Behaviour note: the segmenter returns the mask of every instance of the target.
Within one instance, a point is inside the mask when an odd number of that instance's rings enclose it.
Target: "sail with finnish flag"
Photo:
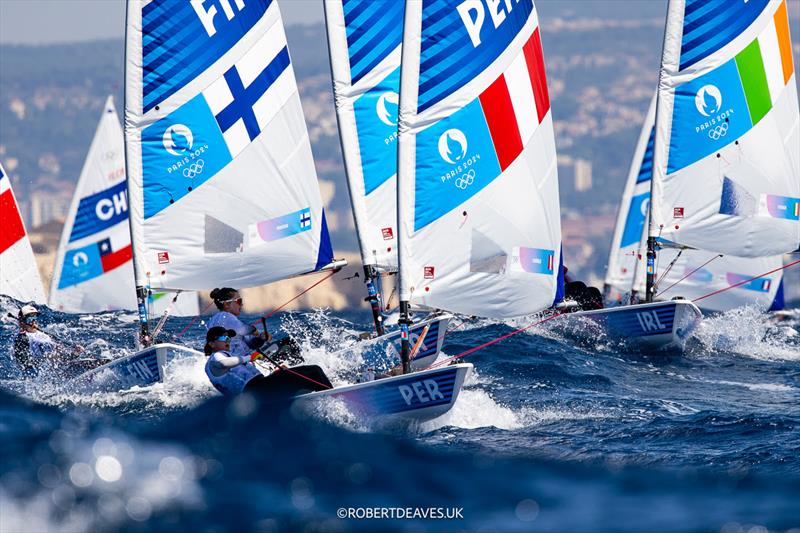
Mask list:
[[[129,222],[123,133],[112,97],[108,96],[101,117],[82,169],[59,243],[47,306],[65,312],[84,313],[123,309],[136,309]],[[196,293],[181,294],[169,312],[176,315],[196,315],[199,311]],[[156,293],[150,296],[154,314],[162,312],[164,304],[172,299]]]
[[[397,271],[396,204],[396,187],[397,121],[399,97],[401,48],[404,2],[376,2],[372,0],[326,0],[324,4],[336,109],[350,195],[363,264],[387,271]]]
[[[277,1],[266,0],[166,1],[128,0],[127,20],[125,134],[132,238],[138,287],[192,290],[233,284],[238,287],[255,286],[322,269],[331,262],[333,253],[303,113]]]
[[[398,173],[398,222],[401,301],[486,317],[520,316],[552,306],[559,286],[561,233],[555,144],[538,19],[532,0],[494,3],[433,0],[407,3],[404,24],[400,101]]]
[[[7,295],[23,302],[34,301],[38,303],[44,303],[45,297],[40,275],[30,241],[15,197],[12,189],[10,177],[0,163],[0,229],[0,295]]]
[[[669,6],[659,87],[654,156],[652,222],[649,235],[696,248],[747,257],[763,257],[797,250],[800,237],[800,139],[797,91],[785,1],[711,2],[696,0],[672,0]]]
[[[782,307],[783,278],[781,270],[758,278],[763,273],[778,269],[783,265],[782,256],[774,256],[746,258],[695,249],[666,248],[660,251],[656,274],[658,290],[666,298],[681,296],[691,300],[742,282],[746,282],[703,300],[699,304],[702,309],[710,311],[724,311],[743,306],[752,306],[764,310],[776,310]],[[622,198],[605,278],[605,299],[612,304],[628,304],[632,295],[645,295],[645,265],[648,211],[652,171],[653,140],[655,127],[655,96],[651,101],[640,135]]]

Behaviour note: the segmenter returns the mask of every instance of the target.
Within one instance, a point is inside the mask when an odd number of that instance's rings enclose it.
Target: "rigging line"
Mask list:
[[[680,249],[678,253],[669,264],[667,268],[666,268],[664,272],[654,284],[654,288],[657,288],[671,270],[676,262],[680,257],[682,255],[683,249]]]
[[[270,364],[276,367],[276,370],[270,372],[270,375],[276,374],[277,372],[286,371],[294,375],[304,379],[321,387],[324,389],[330,389],[334,388],[330,386],[317,381],[310,377],[302,374],[293,370],[287,366],[282,366],[270,356],[261,350],[258,350],[254,353],[262,355]],[[257,360],[256,363],[263,368]]]
[[[681,282],[693,275],[696,272],[700,270],[707,265],[713,261],[719,258],[723,257],[723,254],[717,254],[707,261],[702,265],[694,269],[683,277],[677,281],[672,284],[659,293],[662,295],[673,287],[677,285]]]
[[[193,318],[176,336],[176,339],[180,337],[202,316],[203,316],[214,303],[213,300],[207,304],[199,314],[199,315]]]
[[[436,362],[428,366],[425,370],[436,368],[445,365],[462,358],[491,345],[528,330],[533,327],[562,316],[567,313],[556,312],[556,313],[541,320],[532,323],[522,328],[518,329],[482,344],[464,351],[454,356]]]
[[[314,283],[280,306],[274,309],[270,312],[260,317],[250,324],[254,326],[259,323],[262,319],[266,320],[289,304],[325,281],[326,281],[339,271],[331,271],[328,275]]]
[[[176,303],[177,300],[182,291],[178,291],[173,298],[169,306],[164,310],[163,314],[155,328],[152,337],[154,341],[163,328],[165,324],[169,314]]]
[[[707,294],[698,298],[694,299],[693,302],[696,302],[731,289],[747,283],[754,280],[773,273],[783,270],[787,269],[795,265],[800,264],[800,260],[796,260],[796,261],[764,273],[759,275],[718,290]]]

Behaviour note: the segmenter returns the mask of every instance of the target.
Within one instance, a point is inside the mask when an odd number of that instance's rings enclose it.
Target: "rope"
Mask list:
[[[464,351],[454,356],[436,362],[428,366],[426,369],[431,369],[446,365],[453,361],[460,359],[491,345],[523,332],[535,326],[550,321],[567,313],[563,313],[558,312],[550,316],[513,331],[509,333],[499,337],[477,346]]]
[[[176,338],[180,337],[198,320],[199,320],[201,316],[205,314],[210,307],[215,303],[212,301],[206,305],[199,315],[195,317],[176,335]]]
[[[682,254],[683,250],[684,249],[680,249],[678,253],[665,270],[664,272],[654,284],[654,292],[658,286],[664,279],[668,274]]]
[[[286,302],[280,306],[274,309],[270,312],[258,318],[249,325],[254,326],[259,323],[263,318],[264,321],[285,307],[290,303],[294,301],[309,291],[325,281],[326,281],[339,271],[331,271],[328,275],[314,283]]]
[[[789,268],[797,264],[800,264],[800,259],[793,262],[778,268],[772,270],[751,278],[718,290],[705,295],[700,297],[693,300],[693,303],[715,295],[726,291],[767,275]]]
[[[659,293],[662,295],[670,289],[684,280],[688,278],[695,273],[710,263],[714,260],[724,256],[721,254],[719,254],[714,256],[705,263],[691,271],[691,272],[672,284]]]

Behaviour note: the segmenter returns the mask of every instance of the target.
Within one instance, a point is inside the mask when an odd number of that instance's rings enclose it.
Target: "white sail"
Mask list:
[[[325,10],[335,101],[342,149],[363,264],[391,271],[397,270],[396,197],[397,123],[400,75],[401,46],[404,6],[402,1],[378,2],[371,0],[325,0]]]
[[[634,154],[622,198],[611,246],[605,280],[606,299],[611,302],[628,303],[628,297],[633,286],[635,278],[643,280],[643,271],[646,254],[646,249],[643,245],[643,238],[646,238],[652,170],[652,159],[656,100],[655,95],[650,103]],[[639,276],[635,275],[639,269]]]
[[[697,248],[749,257],[762,257],[796,250],[800,241],[800,140],[798,102],[785,1],[709,2],[702,0],[672,0],[669,7],[659,87],[654,159],[652,223],[649,234]]]
[[[100,120],[82,169],[60,240],[47,306],[66,312],[85,313],[124,309],[133,310],[137,307],[132,260],[125,170],[123,133],[112,97],[108,96]],[[182,294],[170,312],[175,315],[195,315],[199,313],[196,293]],[[162,305],[172,300],[155,293],[152,297],[154,312],[163,311]]]
[[[11,185],[10,178],[0,164],[0,229],[0,276],[0,294],[10,296],[22,302],[34,301],[38,303],[44,303],[45,299],[42,283],[33,252]]]
[[[198,289],[224,285],[250,287],[320,269],[333,257],[309,141],[277,2],[266,0],[205,2],[129,0],[127,14],[125,129],[130,210],[137,284],[155,288]]]
[[[655,107],[655,97],[651,102],[640,136],[625,188],[606,275],[607,299],[612,302],[628,303],[631,289],[641,296],[645,294],[646,237],[647,231],[646,224],[651,182]],[[659,251],[656,268],[657,292],[664,298],[681,296],[692,300],[782,267],[782,256],[745,258],[694,249],[666,248]],[[782,282],[782,270],[740,285],[698,302],[700,308],[711,311],[724,311],[747,305],[766,310],[774,307],[774,301],[782,299],[778,292]]]
[[[436,1],[407,3],[404,24],[400,102],[398,174],[398,221],[401,300],[463,313],[492,317],[518,316],[535,312],[552,305],[558,284],[561,234],[555,145],[537,15],[532,0],[489,3]]]
[[[723,291],[695,302],[702,310],[722,312],[742,306],[753,306],[763,311],[781,308],[783,271],[779,270],[783,265],[782,256],[771,256],[760,258],[748,258],[729,256],[718,257],[717,253],[698,250],[683,250],[678,258],[678,250],[668,249],[659,252],[657,276],[660,280],[657,287],[657,295],[660,291],[664,299],[680,296],[693,300],[709,295],[717,291]],[[773,272],[767,276],[760,276],[768,272]]]

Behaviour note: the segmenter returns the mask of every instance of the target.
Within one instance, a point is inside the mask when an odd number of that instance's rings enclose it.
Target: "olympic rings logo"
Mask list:
[[[708,132],[708,136],[713,140],[717,140],[726,135],[729,127],[727,122],[726,122],[719,125],[712,129]]]
[[[455,186],[462,190],[464,190],[469,186],[473,184],[475,179],[475,169],[470,169],[467,173],[460,175],[455,181]]]
[[[204,165],[204,159],[198,159],[196,163],[194,163],[188,167],[183,170],[182,173],[185,177],[191,179],[202,173]]]

